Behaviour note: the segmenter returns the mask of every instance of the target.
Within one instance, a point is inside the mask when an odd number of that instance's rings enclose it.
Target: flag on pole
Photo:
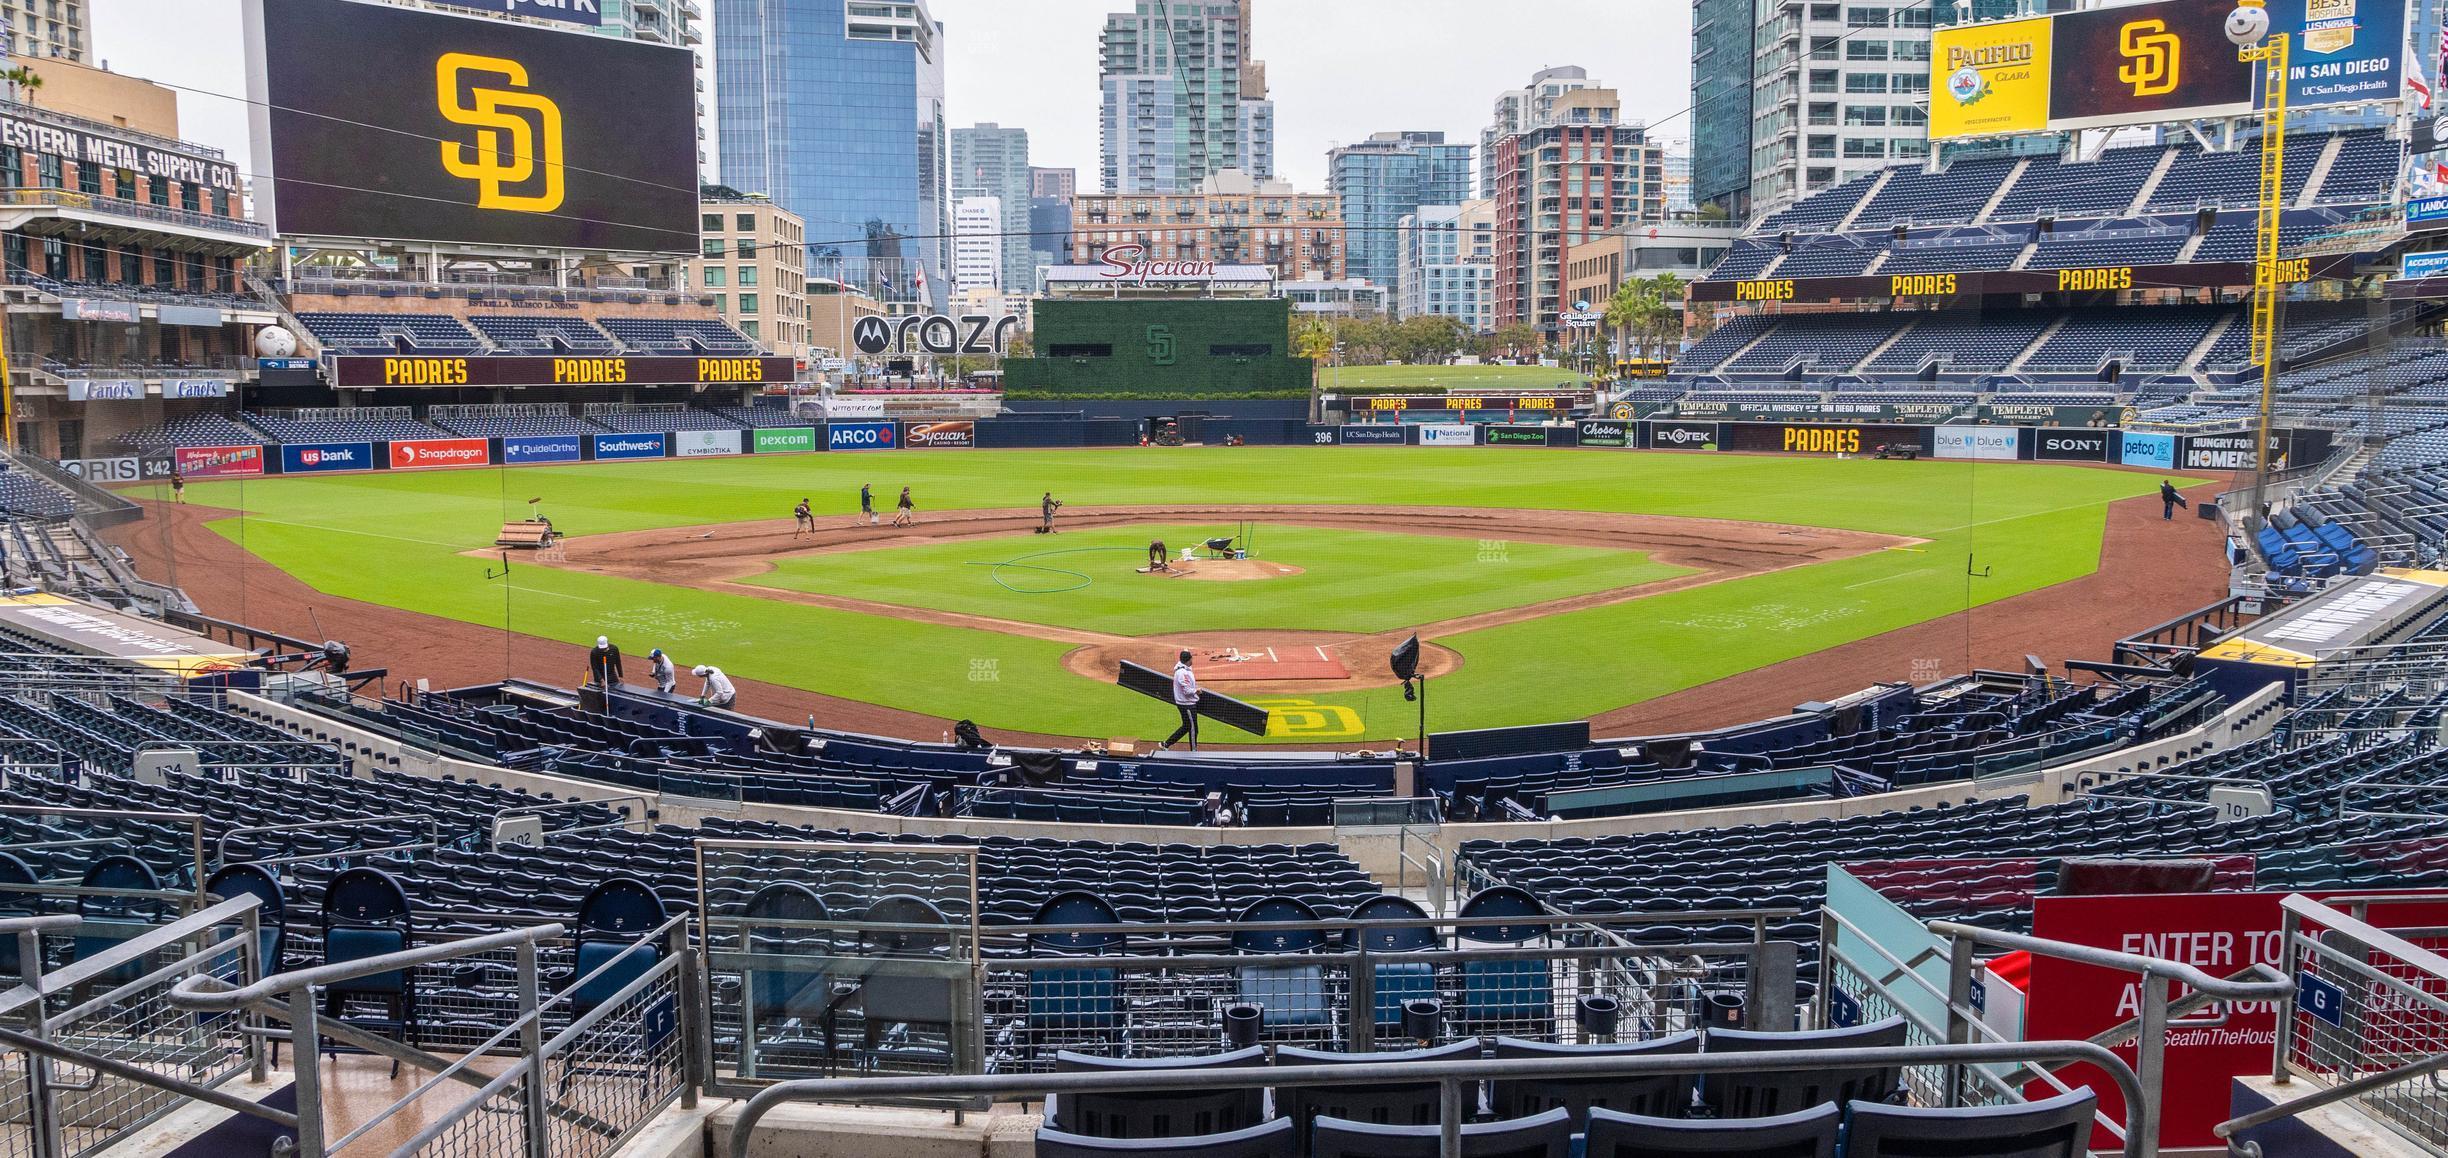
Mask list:
[[[2423,71],[2415,66],[2414,62],[2409,59],[2407,70],[2407,86],[2417,111],[2431,109],[2433,102],[2433,88],[2424,78]]]
[[[932,301],[925,270],[922,262],[914,266],[915,272],[915,278],[914,282],[916,299],[921,305],[929,305]]]

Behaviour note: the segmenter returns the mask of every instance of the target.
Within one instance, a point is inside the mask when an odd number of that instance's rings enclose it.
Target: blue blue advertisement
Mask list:
[[[656,433],[652,434],[609,434],[592,436],[594,456],[597,461],[660,458],[666,457],[667,434]]]
[[[895,422],[871,422],[834,423],[827,426],[827,447],[832,450],[873,450],[894,449],[898,446]]]
[[[2119,431],[2119,462],[2126,465],[2171,470],[2175,468],[2176,452],[2176,439],[2173,435]]]
[[[505,437],[501,441],[503,462],[510,465],[573,462],[579,461],[581,457],[580,435],[566,435]]]
[[[374,467],[372,444],[361,442],[348,443],[310,443],[286,444],[281,447],[282,473],[287,474],[368,470]]]
[[[2288,68],[2290,109],[2329,104],[2394,102],[2403,96],[2407,4],[2402,0],[2271,0],[2267,7],[2272,31],[2291,33]]]

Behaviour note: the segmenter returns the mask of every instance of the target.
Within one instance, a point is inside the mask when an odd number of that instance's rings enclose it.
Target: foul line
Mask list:
[[[1927,567],[1921,567],[1874,579],[1845,586],[1844,590],[1851,590],[1920,574],[1932,569]]]

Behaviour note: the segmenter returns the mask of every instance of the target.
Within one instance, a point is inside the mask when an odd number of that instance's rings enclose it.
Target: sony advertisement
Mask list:
[[[353,0],[244,0],[254,160],[270,182],[257,181],[257,217],[281,234],[547,247],[601,252],[693,254],[699,251],[695,66],[687,48]],[[515,7],[522,15],[570,14],[574,5],[529,2]]]
[[[2043,429],[2033,432],[2034,457],[2040,460],[2102,462],[2108,461],[2110,441],[2117,433],[2113,431],[2096,429]]]

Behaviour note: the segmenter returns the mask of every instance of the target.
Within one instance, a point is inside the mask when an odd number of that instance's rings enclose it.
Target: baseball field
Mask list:
[[[1584,718],[2082,578],[2100,566],[2110,504],[2149,494],[2159,476],[2066,466],[1633,452],[1415,448],[1183,448],[1122,450],[842,453],[198,482],[187,487],[188,512],[235,554],[160,538],[192,588],[199,568],[271,568],[327,597],[423,615],[435,639],[463,639],[497,668],[566,685],[581,677],[565,646],[608,634],[634,657],[654,646],[752,682],[741,707],[783,716],[755,689],[768,686],[1024,732],[1087,737],[1162,734],[1171,713],[1109,682],[1117,659],[1167,665],[1176,647],[1194,647],[1208,686],[1271,707],[1278,725],[1270,740],[1348,743],[1414,735],[1417,709],[1384,671],[1385,652],[1414,629],[1430,644],[1431,730]],[[490,546],[502,523],[544,512],[570,538],[559,552],[502,556]],[[1150,540],[1165,540],[1169,557],[1209,538],[1231,538],[1251,556],[1147,571]],[[915,527],[870,526],[855,515],[860,484],[871,483],[885,520],[904,484],[916,499]],[[1064,502],[1054,536],[1032,533],[1047,491]],[[816,533],[796,533],[789,508],[804,496],[817,514]],[[234,599],[269,586],[240,578]]]

